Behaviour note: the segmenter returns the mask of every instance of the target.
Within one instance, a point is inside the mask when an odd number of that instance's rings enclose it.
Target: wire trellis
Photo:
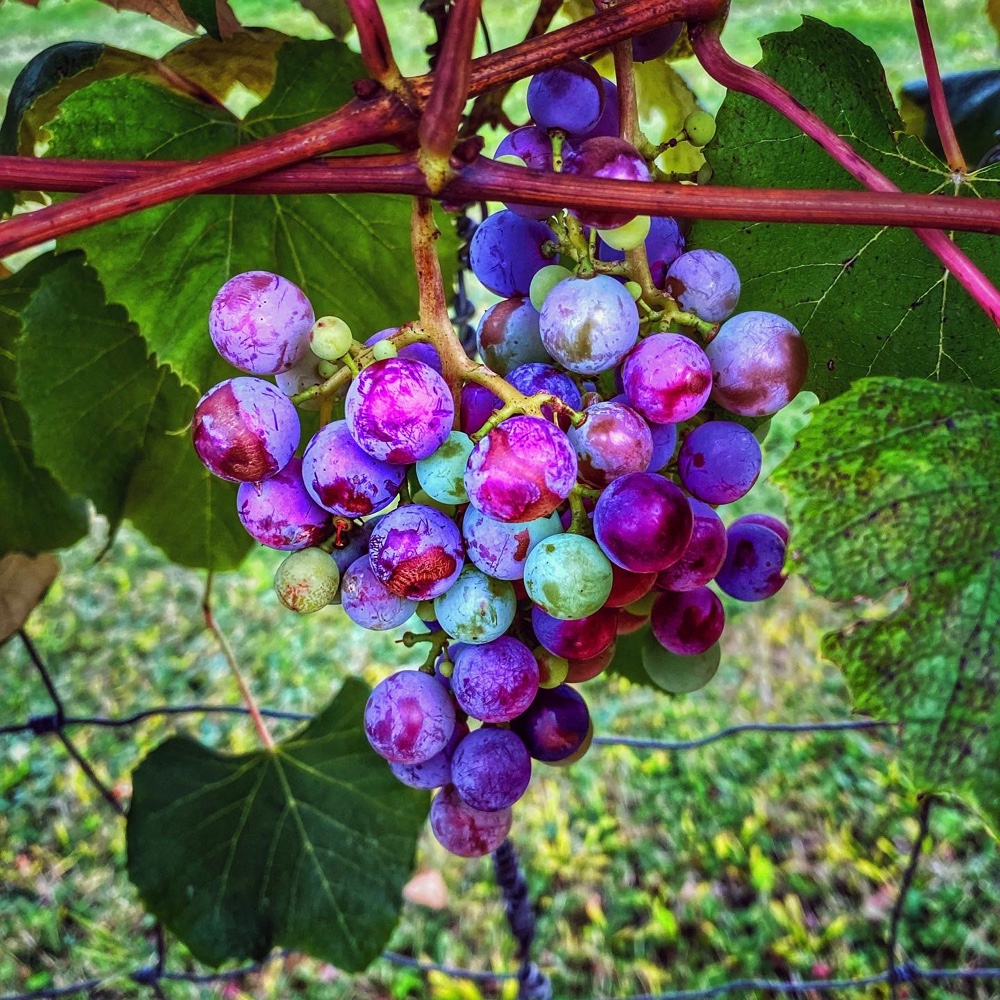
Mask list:
[[[904,903],[915,878],[935,799],[929,794],[921,798],[918,814],[919,824],[891,916],[884,971],[861,978],[797,980],[734,979],[706,989],[639,994],[605,1000],[703,1000],[731,994],[763,993],[800,996],[857,989],[887,983],[894,998],[902,984],[1000,981],[1000,968],[926,968],[914,962],[897,963],[897,948]],[[517,944],[517,972],[482,971],[459,968],[388,951],[381,954],[384,961],[425,974],[434,973],[491,986],[517,979],[519,1000],[552,1000],[552,987],[547,975],[531,958],[535,931],[535,915],[516,850],[508,839],[493,854],[494,872],[504,901],[507,923]],[[247,707],[233,705],[196,703],[157,706],[120,716],[81,716],[68,714],[47,665],[24,628],[17,632],[53,704],[53,711],[0,727],[0,735],[55,736],[105,802],[121,818],[126,814],[123,806],[66,733],[75,727],[126,728],[150,719],[200,714],[247,715]],[[150,964],[102,978],[91,978],[70,984],[0,996],[0,1000],[49,1000],[63,997],[90,996],[116,982],[125,980],[151,991],[154,997],[164,998],[162,983],[217,984],[242,981],[265,970],[268,963],[289,955],[278,950],[265,961],[226,970],[203,973],[167,970],[167,940],[160,924],[154,926],[155,958]],[[862,731],[893,727],[893,723],[873,720],[851,719],[797,723],[747,723],[730,726],[691,740],[665,740],[626,736],[596,736],[593,745],[644,750],[689,751],[748,733],[775,733],[790,734]],[[312,716],[299,712],[261,708],[261,715],[277,720],[306,721]]]

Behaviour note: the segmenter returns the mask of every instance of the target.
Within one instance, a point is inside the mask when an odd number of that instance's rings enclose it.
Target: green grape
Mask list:
[[[321,360],[317,366],[317,374],[324,379],[328,379],[339,370],[339,366],[336,365],[329,361]]]
[[[424,492],[437,501],[447,504],[463,504],[470,500],[464,484],[464,476],[469,457],[475,446],[470,437],[461,431],[452,431],[434,453],[416,463],[416,477]]]
[[[635,616],[642,617],[649,615],[658,594],[655,589],[643,597],[625,607],[626,611]]]
[[[414,491],[411,498],[413,503],[428,506],[441,512],[449,517],[453,517],[456,512],[456,505],[439,501],[427,494],[425,490],[422,489]]]
[[[462,642],[477,644],[490,642],[504,634],[513,622],[516,613],[517,599],[511,583],[489,577],[468,563],[449,590],[434,600],[435,618],[448,635]]]
[[[716,122],[714,117],[706,111],[697,108],[687,116],[684,123],[684,129],[691,144],[698,147],[706,145],[714,136],[716,132]]]
[[[603,606],[611,592],[613,577],[611,563],[593,540],[578,534],[562,534],[549,537],[534,547],[525,562],[524,585],[529,597],[550,616],[564,620],[577,620],[593,614]]]
[[[312,351],[320,358],[327,361],[336,361],[348,353],[353,343],[353,337],[351,329],[342,319],[332,316],[324,316],[316,320],[310,334],[310,343]]]
[[[632,281],[628,281],[624,284],[626,289],[636,302],[642,297],[642,287],[638,282]]]
[[[657,686],[673,694],[684,694],[700,689],[710,681],[717,671],[721,657],[721,648],[718,642],[702,653],[690,656],[682,656],[666,650],[651,632],[645,638],[641,652],[641,659],[646,672]]]
[[[282,562],[276,571],[274,585],[278,598],[285,607],[302,614],[313,613],[328,605],[335,599],[340,581],[340,574],[336,562],[328,553],[316,546],[292,552]]]
[[[573,272],[559,264],[545,265],[536,272],[530,283],[529,290],[529,298],[535,309],[540,311],[545,300],[551,290],[562,281],[573,276]]]
[[[523,159],[513,154],[506,154],[495,158],[495,162],[504,164],[521,166],[523,167],[527,165]]]
[[[539,645],[534,648],[533,653],[539,668],[539,686],[543,688],[556,688],[565,681],[569,671],[569,662],[566,658],[557,656]]]
[[[388,340],[383,340],[374,344],[372,348],[372,355],[376,361],[381,361],[390,359],[398,356],[398,350],[394,344]]]
[[[643,244],[650,230],[651,221],[649,216],[637,216],[622,226],[605,230],[600,228],[597,233],[607,245],[621,251],[625,251],[636,248]]]

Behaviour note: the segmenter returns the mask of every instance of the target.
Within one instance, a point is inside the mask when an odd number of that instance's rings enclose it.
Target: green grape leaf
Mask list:
[[[983,312],[909,230],[850,226],[816,226],[702,221],[693,226],[691,244],[718,250],[733,260],[743,279],[739,310],[765,310],[785,315],[802,331],[810,350],[808,387],[824,400],[843,392],[853,380],[866,376],[893,375],[994,386],[1000,373],[1000,334]],[[769,35],[761,40],[764,57],[759,67],[814,111],[904,191],[994,198],[999,177],[995,169],[978,172],[956,192],[947,166],[932,156],[918,139],[902,134],[903,126],[886,86],[882,69],[873,51],[844,31],[807,17],[797,30]],[[705,150],[717,184],[770,187],[837,189],[860,187],[837,163],[777,112],[753,98],[730,91],[719,113],[717,138]],[[1000,280],[1000,243],[982,234],[957,234],[956,241],[994,281]]]
[[[792,452],[772,477],[788,498],[794,548],[792,565],[820,595],[834,601],[877,600],[876,616],[824,637],[823,650],[845,673],[857,709],[877,718],[901,722],[903,755],[922,789],[966,796],[995,829],[1000,829],[1000,592],[1000,520],[996,505],[996,485],[1000,480],[1000,393],[922,380],[862,379],[843,396],[817,407]]]
[[[427,814],[428,795],[402,786],[369,747],[361,718],[369,689],[361,682],[348,678],[336,698],[305,727],[272,749],[227,756],[185,737],[173,737],[154,749],[133,774],[133,798],[127,825],[128,872],[146,905],[200,960],[214,966],[227,960],[262,959],[276,946],[305,952],[348,971],[360,971],[379,955],[400,916],[403,887],[412,872],[417,841]]]
[[[42,551],[70,545],[87,534],[89,520],[85,502],[68,494],[51,474],[35,460],[29,416],[21,400],[17,384],[17,347],[21,332],[21,314],[38,284],[46,274],[67,264],[48,253],[34,260],[19,271],[0,280],[0,511],[0,554],[9,550]]]
[[[395,197],[311,195],[276,198],[260,196],[207,196],[182,199],[68,236],[61,245],[83,248],[99,272],[111,300],[124,304],[161,362],[170,366],[184,381],[204,389],[226,374],[206,334],[206,321],[214,293],[234,273],[257,269],[275,270],[303,287],[319,314],[338,314],[362,337],[413,318],[417,307],[417,289],[409,243],[409,199]],[[279,50],[276,82],[268,97],[241,122],[222,109],[197,102],[138,79],[102,80],[67,97],[52,123],[51,156],[150,158],[197,158],[310,121],[343,105],[354,96],[350,82],[366,73],[359,58],[340,42],[289,41]],[[439,246],[447,277],[453,273],[456,243],[448,225]]]
[[[109,519],[113,532],[126,514],[174,561],[189,565],[231,570],[239,564],[251,544],[236,515],[235,486],[212,477],[195,456],[187,429],[198,395],[148,355],[147,346],[121,306],[107,303],[96,273],[75,253],[69,261],[44,275],[21,314],[23,334],[17,348],[17,386],[30,422],[36,458],[69,493],[87,497]],[[30,494],[21,503],[32,504]]]
[[[653,681],[642,663],[641,652],[643,643],[650,630],[647,624],[635,632],[619,636],[616,642],[614,658],[606,669],[608,673],[623,677],[633,683],[660,689]]]

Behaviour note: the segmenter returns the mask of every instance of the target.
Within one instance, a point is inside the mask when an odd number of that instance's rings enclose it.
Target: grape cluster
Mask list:
[[[761,451],[755,436],[738,418],[772,415],[795,396],[806,378],[806,348],[795,327],[765,311],[737,313],[740,277],[722,253],[689,249],[674,219],[631,218],[620,210],[555,213],[512,203],[480,224],[468,248],[471,270],[501,300],[486,310],[478,327],[477,355],[450,385],[432,340],[381,330],[360,345],[342,319],[316,316],[303,291],[282,277],[260,271],[236,275],[219,290],[210,314],[210,334],[221,356],[248,375],[225,380],[200,399],[193,420],[194,448],[213,474],[239,482],[238,514],[251,537],[288,553],[274,579],[279,599],[303,614],[336,603],[363,628],[385,631],[418,616],[429,630],[406,641],[427,641],[431,650],[423,669],[399,671],[375,686],[363,719],[370,743],[405,785],[439,791],[430,809],[433,833],[448,850],[467,857],[489,853],[507,836],[513,806],[529,785],[533,761],[565,765],[584,754],[594,733],[587,705],[575,686],[600,674],[613,659],[618,636],[647,628],[640,657],[658,685],[676,694],[700,688],[716,671],[725,616],[717,590],[741,601],[761,601],[781,588],[788,531],[767,515],[746,515],[726,527],[715,508],[745,496],[761,473]],[[537,170],[649,181],[649,168],[637,150],[619,137],[615,86],[581,61],[535,75],[527,91],[532,124],[508,134],[496,155]],[[321,425],[297,458],[301,432],[296,403],[315,406],[346,366],[343,418],[322,414]],[[629,270],[638,247],[644,247],[658,298],[651,304]]]

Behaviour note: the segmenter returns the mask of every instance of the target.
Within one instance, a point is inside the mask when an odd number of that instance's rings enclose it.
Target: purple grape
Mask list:
[[[550,355],[566,368],[579,374],[594,375],[616,366],[635,345],[639,330],[638,309],[632,297],[622,284],[609,275],[596,275],[590,279],[570,278],[562,281],[550,291],[542,306],[539,323],[542,343]]]
[[[430,600],[444,593],[457,578],[464,564],[464,550],[460,533],[455,523],[444,514],[434,508],[418,504],[409,504],[400,507],[382,517],[371,534],[369,556],[375,575],[392,594],[416,601]]]
[[[743,522],[734,522],[727,531],[727,552],[725,562],[714,579],[723,592],[738,600],[749,602],[764,600],[778,591],[783,585],[786,578],[782,571],[787,547],[780,536],[769,528],[760,524]]]
[[[315,545],[330,533],[331,513],[316,505],[306,490],[301,475],[302,460],[294,456],[280,472],[260,483],[241,483],[237,493],[237,509],[240,520],[248,534],[263,545],[280,550],[295,550]]]
[[[477,346],[486,365],[500,375],[504,375],[522,365],[535,362],[547,362],[551,360],[541,341],[538,324],[539,314],[527,299],[521,296],[516,296],[497,303],[486,310],[477,330]]]
[[[226,480],[240,482],[259,482],[275,475],[288,464],[294,453],[300,437],[300,423],[294,404],[270,383],[251,377],[236,377],[217,384],[200,399],[195,408],[192,424],[193,443],[200,460],[215,475]]]
[[[725,504],[733,502],[746,494],[756,482],[761,470],[762,456],[760,445],[750,430],[740,424],[719,420],[703,424],[689,432],[681,447],[678,458],[678,466],[681,483],[692,496],[710,504]]]
[[[341,581],[340,598],[344,611],[354,623],[368,630],[383,631],[398,627],[404,623],[415,613],[418,602],[392,594],[375,575],[368,556],[364,554],[349,566]]]
[[[484,727],[472,732],[461,741],[452,758],[452,782],[461,799],[474,808],[486,811],[495,811],[508,808],[522,797],[528,786],[531,775],[531,759],[521,739],[509,729]]]
[[[683,309],[710,323],[720,322],[730,316],[738,303],[741,288],[739,275],[734,266],[723,254],[708,249],[697,249],[680,255],[668,268],[664,288]]]
[[[465,511],[462,527],[467,557],[484,573],[501,580],[519,580],[523,578],[525,562],[532,549],[544,538],[562,531],[558,515],[554,512],[547,517],[525,522],[513,523],[499,521],[485,515],[470,504]]]
[[[446,747],[452,736],[456,723],[455,709],[450,695],[431,675],[418,670],[402,670],[383,679],[373,690],[366,704],[364,715],[365,732],[372,747],[383,758],[395,763],[416,764],[427,761]]]
[[[521,364],[507,375],[507,381],[527,397],[543,391],[555,396],[577,411],[582,405],[582,397],[579,389],[570,376],[550,364],[540,363]],[[550,416],[550,408],[546,407],[543,412]]]
[[[531,703],[538,689],[539,681],[538,665],[530,650],[522,642],[508,636],[503,636],[491,642],[464,648],[455,658],[451,686],[455,698],[461,708],[471,716],[484,722],[505,722],[522,713]]]
[[[540,268],[551,262],[542,252],[542,245],[556,238],[548,226],[539,221],[524,219],[514,212],[505,209],[488,217],[477,227],[469,246],[469,266],[482,284],[496,294],[504,297],[529,295],[531,279]]]
[[[659,643],[669,651],[681,656],[694,656],[705,652],[717,642],[723,631],[725,619],[722,603],[716,594],[706,587],[700,587],[686,592],[663,592],[657,598],[652,608],[650,620],[653,634]]]
[[[377,512],[388,506],[397,495],[406,473],[405,467],[374,459],[359,448],[350,433],[345,420],[330,422],[320,429],[309,443],[303,456],[302,477],[307,490],[318,504],[333,513],[346,517],[357,517]]]
[[[498,145],[494,155],[495,159],[504,156],[515,156],[522,160],[529,169],[552,172],[552,140],[544,130],[533,126],[526,126],[514,130],[506,135]],[[544,220],[554,213],[551,207],[504,202],[508,209],[527,219]],[[567,141],[563,143],[562,152],[564,159],[573,155],[573,146]]]
[[[787,546],[790,535],[789,530],[787,525],[779,519],[770,515],[758,512],[744,515],[733,521],[731,527],[740,524],[757,524],[768,528],[776,533]]]
[[[423,763],[412,764],[390,762],[389,767],[396,778],[403,784],[413,788],[429,790],[444,786],[451,782],[451,760],[455,750],[460,742],[470,731],[466,722],[457,722],[447,746]]]
[[[342,604],[342,588],[343,578],[352,564],[362,557],[367,557],[370,537],[379,518],[374,518],[361,524],[352,527],[346,541],[342,546],[333,548],[330,553],[336,564],[341,575],[341,585],[332,603],[337,604]]]
[[[630,407],[615,402],[601,402],[585,410],[585,422],[568,430],[568,437],[577,453],[579,476],[581,481],[593,487],[602,488],[618,477],[633,472],[643,472],[648,469],[653,455],[653,443],[648,424]]]
[[[590,715],[583,697],[566,683],[550,689],[541,688],[529,709],[511,723],[511,728],[522,740],[530,756],[537,760],[549,763],[555,763],[572,756],[585,744],[591,731]]]
[[[488,517],[507,522],[523,522],[547,516],[566,499],[576,483],[577,465],[575,453],[566,435],[556,426],[538,417],[519,415],[510,418],[495,428],[477,444],[470,457],[464,480],[472,504]]]
[[[442,374],[442,362],[436,349],[429,343],[418,342],[398,348],[398,357],[408,360],[419,361],[433,368],[438,374]],[[398,328],[388,328],[375,333],[365,341],[365,346],[370,347],[389,338],[398,332]]]
[[[447,851],[458,856],[468,858],[485,856],[498,848],[509,832],[512,821],[512,813],[510,808],[494,811],[477,810],[462,801],[453,785],[447,785],[433,800],[430,811],[430,825],[435,838]]]
[[[680,423],[693,417],[706,403],[712,390],[712,367],[704,351],[693,341],[679,334],[663,333],[648,337],[629,354],[622,368],[624,391],[630,405],[650,421],[661,424]]]
[[[477,433],[501,404],[499,398],[485,387],[471,382],[462,387],[460,399],[460,429],[465,433],[471,435]]]
[[[599,120],[584,138],[590,138],[602,136],[613,137],[618,137],[620,130],[620,122],[618,102],[618,91],[615,83],[605,77],[601,77],[601,84],[604,95],[604,109]]]
[[[586,134],[597,124],[604,109],[604,92],[598,72],[584,61],[577,59],[554,68],[537,73],[529,82],[526,99],[528,111],[536,125],[544,129],[559,129],[570,134]]]
[[[678,487],[661,476],[646,472],[637,472],[615,479],[602,493],[595,508],[593,521],[596,540],[609,559],[616,565],[636,573],[659,572],[678,560],[689,542],[693,528],[693,516],[686,498]]]
[[[657,589],[681,592],[703,587],[713,579],[723,565],[727,547],[727,533],[722,520],[714,510],[702,501],[689,498],[688,502],[694,518],[691,538],[679,560],[659,573],[656,582]]]
[[[265,271],[250,271],[235,276],[227,281],[216,295],[211,307],[209,319],[209,332],[214,345],[223,358],[237,368],[255,374],[273,374],[290,370],[308,351],[310,331],[316,319],[311,304],[300,288],[281,276]]]
[[[804,385],[808,370],[808,354],[806,344],[796,328],[784,318],[767,312],[752,311],[739,314],[726,321],[706,348],[714,382],[711,396],[725,409],[743,416],[765,416],[777,412],[794,398]]]
[[[645,62],[660,58],[670,50],[680,37],[684,26],[683,22],[670,22],[636,36],[632,40],[633,59],[637,62]]]
[[[649,594],[657,580],[657,573],[633,573],[612,564],[613,584],[611,593],[604,605],[610,608],[621,608],[631,604]]]
[[[353,380],[345,398],[345,417],[352,436],[360,448],[374,458],[397,464],[409,464],[427,457],[437,449],[450,433],[454,418],[454,403],[451,391],[442,377],[427,364],[397,357],[371,363]]]
[[[672,457],[676,447],[678,435],[676,425],[657,423],[647,421],[651,436],[653,447],[651,459],[646,471],[654,472],[659,471]]]
[[[554,618],[539,607],[534,605],[531,614],[532,627],[539,644],[555,655],[570,659],[587,659],[599,655],[614,642],[617,634],[617,609],[605,607],[584,618],[567,620]]]
[[[649,232],[644,242],[654,284],[658,287],[662,287],[669,267],[684,252],[685,240],[676,221],[670,217],[652,217]],[[601,241],[598,254],[600,260],[609,262],[625,260],[625,252],[613,248]]]
[[[602,178],[619,180],[650,181],[650,173],[645,161],[639,152],[630,143],[615,137],[598,136],[584,140],[578,147],[574,158],[565,164],[565,173],[587,178]],[[613,212],[590,209],[573,211],[584,225],[605,229],[621,226],[635,218],[636,212]]]

